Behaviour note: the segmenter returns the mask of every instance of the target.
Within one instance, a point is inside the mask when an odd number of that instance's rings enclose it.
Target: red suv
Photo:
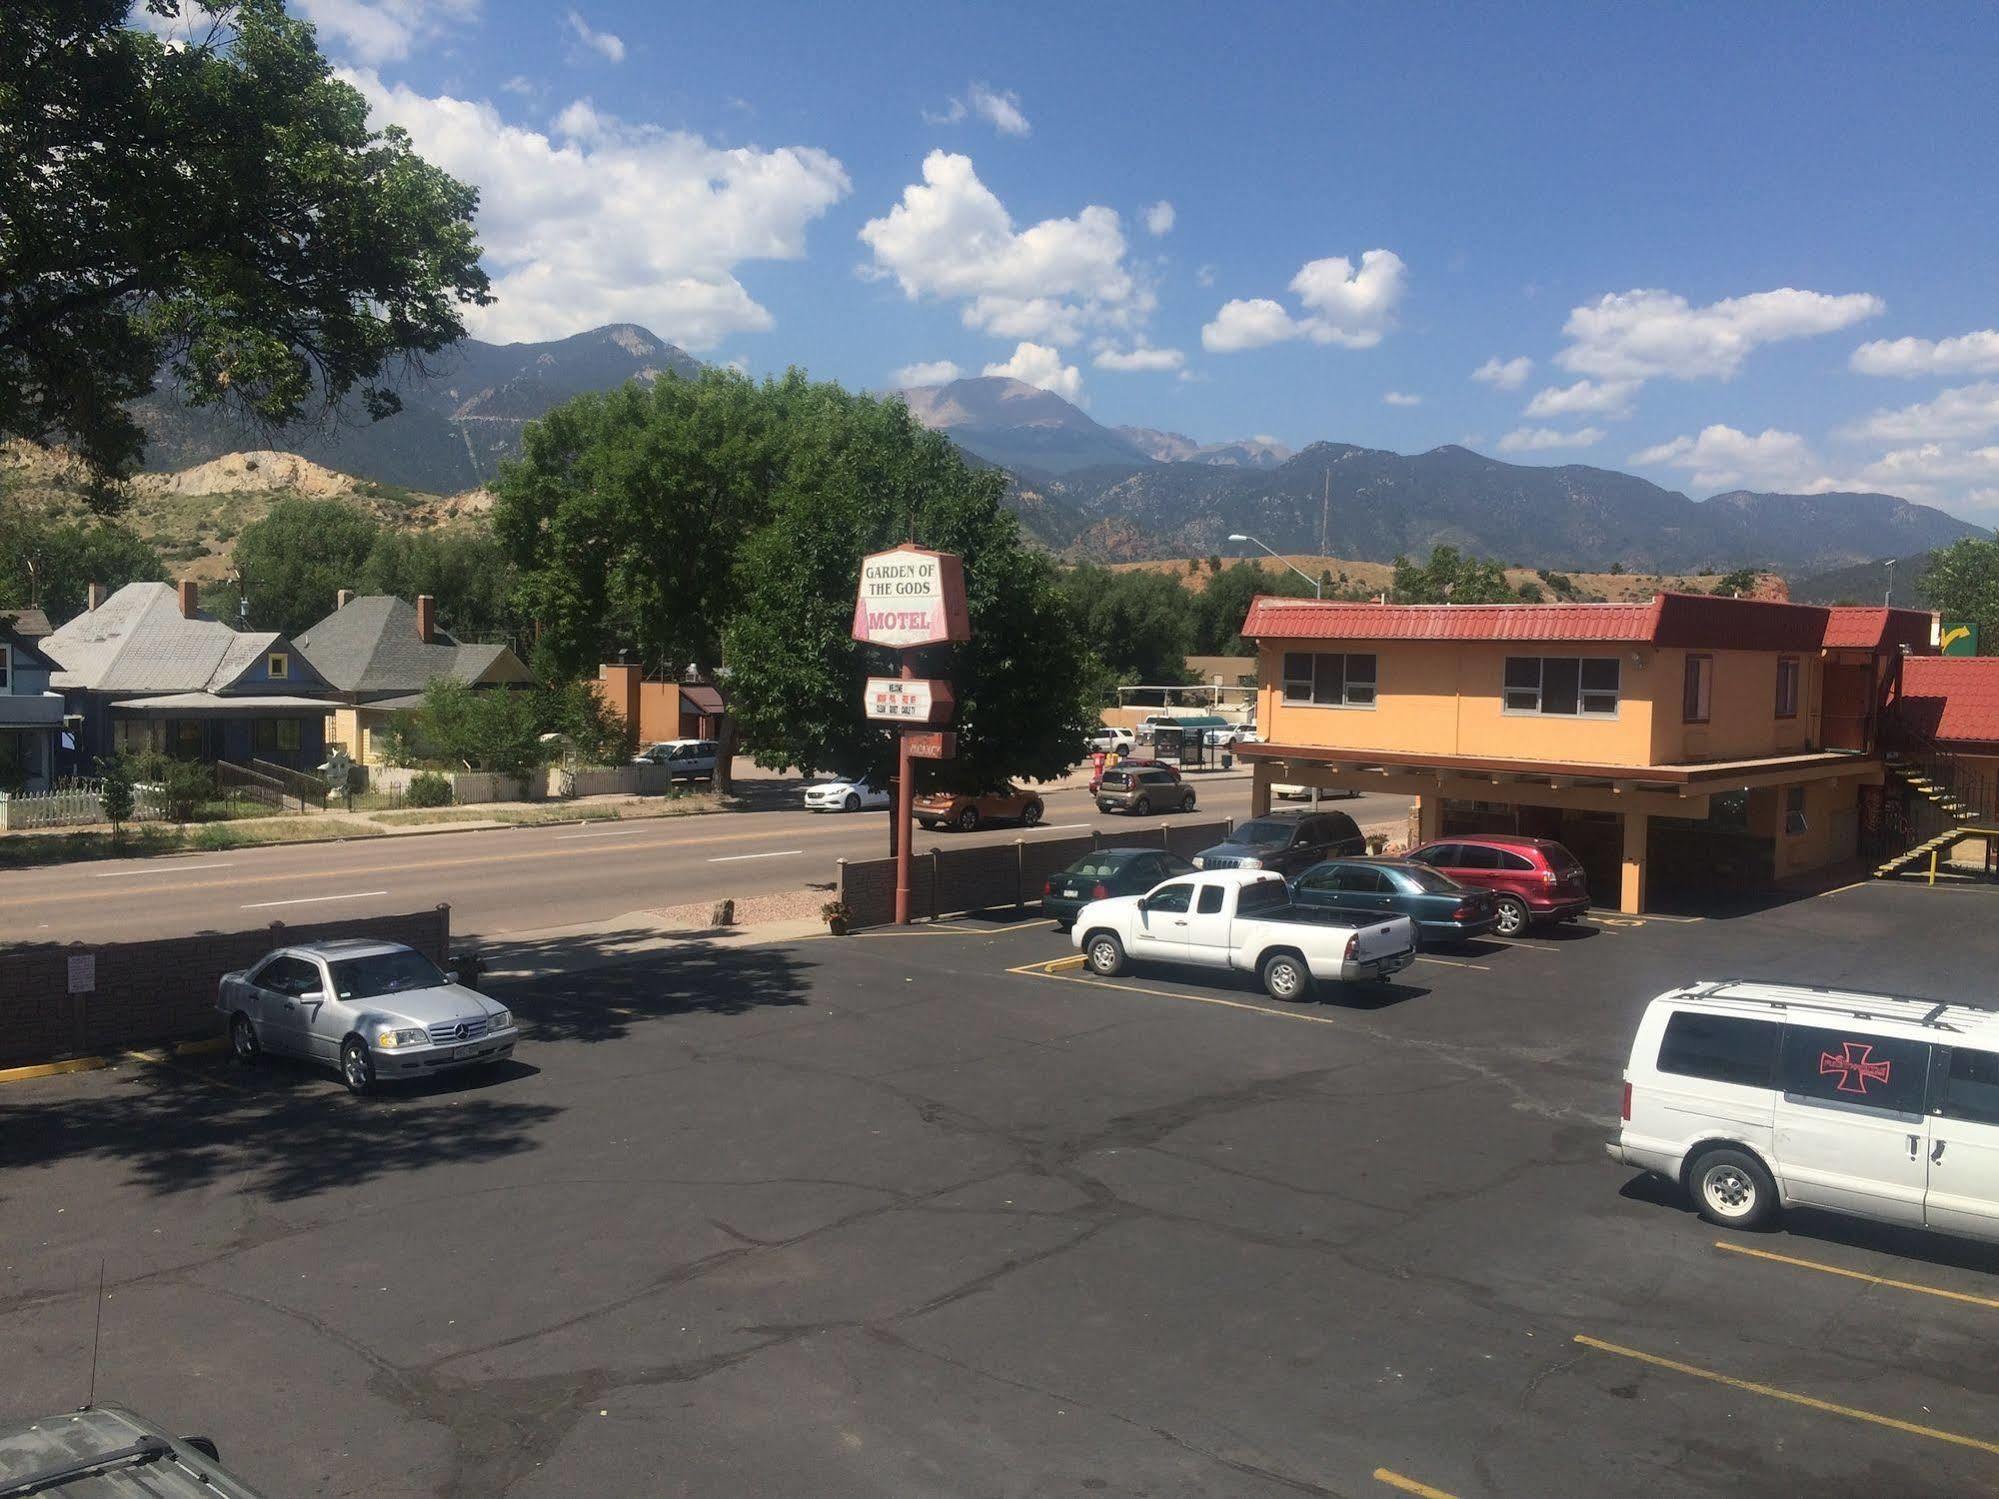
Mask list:
[[[1532,924],[1578,919],[1591,904],[1584,870],[1573,854],[1557,841],[1529,837],[1493,834],[1443,839],[1412,850],[1406,857],[1437,869],[1459,883],[1492,890],[1497,898],[1497,933],[1515,936]]]

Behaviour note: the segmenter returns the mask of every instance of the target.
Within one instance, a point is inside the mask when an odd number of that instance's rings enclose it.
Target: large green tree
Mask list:
[[[232,554],[248,606],[247,618],[251,627],[296,636],[335,609],[340,588],[360,588],[364,569],[383,532],[380,524],[368,510],[349,502],[331,499],[285,498],[274,503],[264,516],[243,528]]]
[[[1457,603],[1461,604],[1518,602],[1521,596],[1507,581],[1503,566],[1493,559],[1468,556],[1452,545],[1433,545],[1427,562],[1415,563],[1404,557],[1396,557],[1392,596],[1397,603]]]
[[[1999,654],[1999,539],[1965,538],[1933,552],[1916,585],[1919,599],[1948,619],[1978,622],[1981,654]]]
[[[520,624],[515,604],[516,572],[497,539],[482,525],[462,524],[429,531],[383,530],[368,553],[354,586],[361,593],[394,595],[408,600],[427,593],[437,601],[440,624],[462,639],[496,639],[514,634]]]
[[[1185,659],[1194,646],[1195,594],[1182,586],[1174,574],[1146,569],[1119,571],[1086,564],[1068,569],[1061,577],[1062,591],[1089,645],[1115,682],[1123,684],[1150,683],[1178,684],[1189,680]]]
[[[164,581],[168,575],[162,559],[149,543],[121,523],[95,518],[57,519],[21,508],[0,511],[0,607],[40,606],[57,625],[83,611],[87,604],[89,583],[98,582],[112,590],[134,581]]]
[[[1194,605],[1194,655],[1254,655],[1255,647],[1239,635],[1252,601],[1258,595],[1313,597],[1312,585],[1288,570],[1268,571],[1251,562],[1240,561],[1212,573]]]
[[[281,0],[145,0],[149,19],[178,33],[171,41],[131,22],[131,0],[12,0],[0,9],[0,435],[69,443],[103,475],[125,474],[139,461],[144,434],[125,404],[153,389],[163,367],[192,404],[226,403],[260,422],[282,425],[351,396],[374,418],[399,408],[384,374],[396,362],[440,350],[463,335],[461,308],[489,299],[472,226],[477,193],[419,158],[401,129],[370,130],[363,96],[333,76],[309,25],[285,14]]]

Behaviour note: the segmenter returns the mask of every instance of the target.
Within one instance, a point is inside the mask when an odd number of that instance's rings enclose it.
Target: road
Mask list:
[[[0,873],[0,930],[13,942],[132,939],[240,929],[276,920],[299,923],[412,910],[440,901],[453,905],[453,933],[482,936],[579,924],[642,910],[798,889],[835,879],[835,860],[878,857],[886,852],[886,813],[820,814],[777,808],[733,814],[459,832],[430,836],[286,846],[62,866]],[[1099,817],[1084,789],[1048,792],[1044,825],[1036,829],[996,828],[973,834],[923,833],[920,845],[958,846],[1070,835],[1094,825],[1130,827],[1128,819]],[[1248,813],[1249,781],[1237,778],[1200,784],[1201,805],[1191,822]],[[1382,796],[1339,803],[1360,820],[1395,817],[1404,799]]]

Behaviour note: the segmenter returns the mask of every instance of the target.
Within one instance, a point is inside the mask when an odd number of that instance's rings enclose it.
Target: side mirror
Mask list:
[[[309,1003],[314,1002],[324,1002],[327,996],[324,990],[317,988],[301,992],[296,998],[301,1002]]]
[[[1142,913],[1150,909],[1150,900],[1149,896],[1140,896],[1137,900],[1136,905],[1136,909]]]

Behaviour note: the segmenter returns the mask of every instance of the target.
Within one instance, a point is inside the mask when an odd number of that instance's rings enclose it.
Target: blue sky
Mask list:
[[[406,123],[424,151],[486,192],[482,233],[502,299],[475,331],[500,339],[553,337],[612,319],[640,322],[705,357],[881,388],[915,365],[1007,369],[1079,399],[1098,420],[1168,427],[1208,441],[1265,433],[1295,447],[1322,437],[1413,452],[1454,440],[1522,462],[1586,462],[1634,470],[1698,496],[1728,488],[1881,488],[1999,523],[1999,196],[1993,193],[1999,38],[1991,6],[1374,5],[688,5],[637,0],[293,0],[385,119]]]

